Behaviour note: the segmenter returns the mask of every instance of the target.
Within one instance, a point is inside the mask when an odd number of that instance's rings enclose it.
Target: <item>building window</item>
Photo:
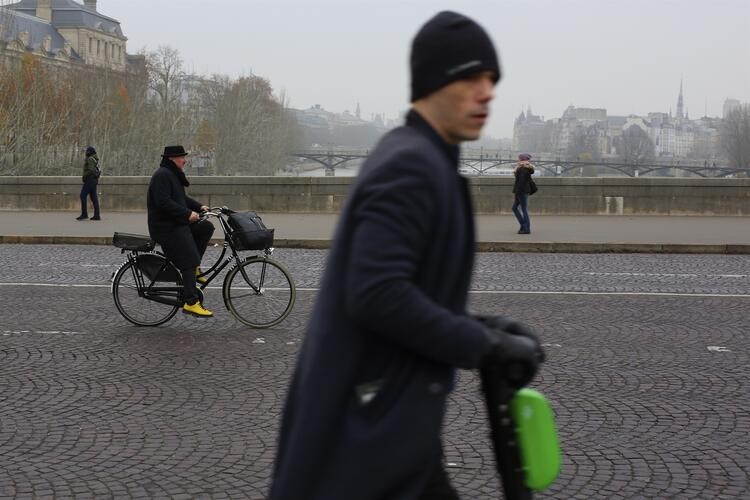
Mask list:
[[[101,56],[101,40],[97,40],[97,56]]]
[[[88,51],[90,55],[93,51],[93,38],[89,38],[89,47]]]

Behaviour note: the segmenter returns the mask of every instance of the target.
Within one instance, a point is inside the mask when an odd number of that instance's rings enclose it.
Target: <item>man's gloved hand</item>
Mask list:
[[[474,318],[491,330],[500,331],[504,331],[511,334],[526,337],[534,341],[538,348],[538,352],[539,362],[543,362],[547,359],[541,345],[540,339],[535,332],[527,325],[507,317],[503,316],[475,315]]]
[[[476,317],[485,326],[492,336],[495,344],[482,359],[483,368],[489,366],[499,370],[505,380],[514,387],[519,388],[528,384],[533,378],[538,370],[540,364],[545,358],[540,344],[535,334],[526,325],[498,316],[494,317]]]

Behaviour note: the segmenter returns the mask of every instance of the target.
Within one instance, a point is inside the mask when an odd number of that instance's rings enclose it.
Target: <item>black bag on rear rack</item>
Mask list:
[[[273,245],[274,235],[274,229],[268,229],[262,221],[260,216],[255,211],[249,211],[245,212],[238,212],[228,215],[228,221],[229,225],[232,229],[231,238],[234,245],[237,250],[261,250],[269,248]]]
[[[155,243],[149,236],[126,233],[114,232],[112,243],[115,247],[130,251],[149,252],[155,248]]]

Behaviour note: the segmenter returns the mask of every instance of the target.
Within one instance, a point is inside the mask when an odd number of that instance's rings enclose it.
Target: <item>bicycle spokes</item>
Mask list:
[[[263,328],[272,326],[283,320],[290,312],[295,300],[296,292],[293,282],[285,268],[277,262],[261,257],[255,257],[245,261],[230,272],[224,282],[223,293],[226,306],[238,320],[252,327]]]

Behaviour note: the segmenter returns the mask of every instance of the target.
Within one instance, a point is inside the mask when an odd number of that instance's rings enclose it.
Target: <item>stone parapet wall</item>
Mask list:
[[[750,179],[650,178],[600,178],[543,177],[536,179],[540,191],[530,198],[530,211],[535,214],[566,215],[750,215]],[[250,209],[265,212],[335,213],[341,209],[353,179],[349,177],[192,177],[188,191],[191,196],[211,206],[225,205],[238,210]],[[0,210],[76,211],[80,209],[79,195],[81,184],[79,177],[0,177]],[[144,211],[149,177],[104,177],[99,186],[102,211]],[[509,214],[513,199],[511,178],[501,177],[471,178],[474,203],[478,214]]]

